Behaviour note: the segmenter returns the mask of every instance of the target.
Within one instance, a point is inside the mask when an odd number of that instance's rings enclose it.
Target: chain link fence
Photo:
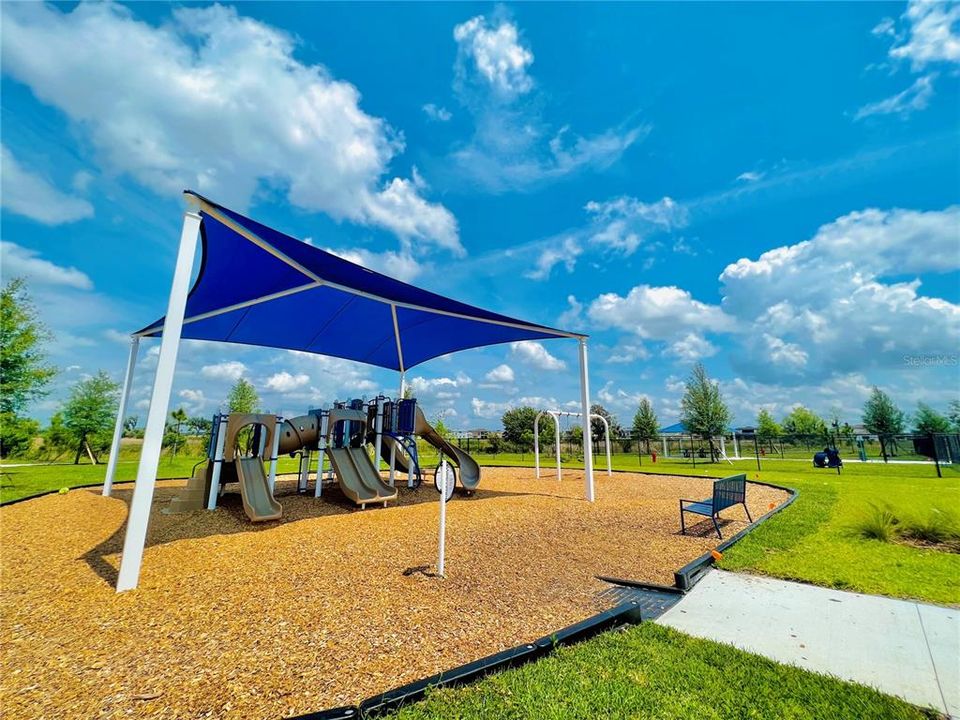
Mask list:
[[[640,440],[635,433],[623,433],[611,438],[611,451],[615,464],[617,457],[631,456],[640,464],[654,461],[654,457],[676,463],[695,465],[730,460],[752,460],[760,468],[764,462],[812,462],[815,454],[835,449],[845,463],[896,463],[928,465],[939,475],[946,469],[960,473],[960,433],[874,435],[870,434],[782,435],[770,437],[738,432],[708,439],[685,434],[663,435],[653,440]],[[498,434],[488,433],[483,436],[461,435],[453,440],[460,448],[471,454],[507,455],[520,456],[521,461],[533,458],[533,443],[507,443]],[[583,450],[578,436],[566,431],[561,437],[560,450],[562,462],[582,461]],[[541,462],[548,462],[555,456],[554,439],[550,437],[540,442]],[[603,440],[594,438],[594,457],[599,461],[606,453]]]

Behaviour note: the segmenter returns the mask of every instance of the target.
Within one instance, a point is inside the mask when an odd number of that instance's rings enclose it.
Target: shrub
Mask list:
[[[40,434],[40,427],[38,422],[29,418],[19,417],[12,413],[1,413],[0,418],[0,457],[26,457],[33,448],[35,438]]]
[[[870,502],[870,509],[863,517],[856,526],[859,534],[863,538],[879,540],[885,542],[892,541],[897,533],[899,521],[889,506],[880,507]]]
[[[924,515],[915,516],[905,519],[901,533],[903,537],[923,542],[939,544],[954,542],[960,540],[960,519],[951,511],[933,508]]]

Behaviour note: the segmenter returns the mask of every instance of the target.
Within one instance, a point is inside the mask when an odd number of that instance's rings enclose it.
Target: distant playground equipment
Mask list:
[[[442,437],[430,424],[414,399],[394,400],[380,396],[368,403],[359,399],[344,403],[335,403],[333,408],[312,410],[308,414],[287,420],[271,414],[220,414],[214,415],[205,464],[196,469],[183,492],[173,499],[166,513],[180,513],[205,508],[213,510],[228,484],[238,483],[246,514],[254,523],[282,517],[282,507],[274,496],[277,458],[282,454],[300,455],[297,491],[307,493],[314,450],[318,458],[313,495],[319,499],[325,485],[337,484],[345,497],[363,509],[368,505],[386,503],[397,498],[396,472],[407,474],[407,488],[417,488],[423,483],[416,438],[420,437],[439,451],[440,461],[435,472],[435,488],[445,487],[445,500],[452,498],[457,482],[457,468],[460,472],[459,483],[464,492],[471,493],[479,486],[480,467],[471,456]],[[389,469],[388,482],[384,481],[366,446],[373,446],[374,457],[387,461]],[[445,470],[447,479],[445,484],[441,482]],[[245,436],[246,447],[240,447]]]
[[[839,451],[834,448],[825,447],[823,451],[815,453],[813,457],[813,466],[816,468],[830,468],[839,470],[843,465],[842,460],[839,455]]]
[[[557,410],[542,410],[536,416],[534,422],[534,449],[536,478],[541,478],[540,463],[539,432],[539,422],[541,417],[546,415],[554,419],[555,439],[554,445],[557,476],[558,481],[562,479],[562,469],[560,445],[560,417],[583,417],[582,412],[576,412]],[[612,475],[611,450],[608,421],[602,416],[591,412],[588,418],[600,420],[604,426],[607,469],[608,476]]]

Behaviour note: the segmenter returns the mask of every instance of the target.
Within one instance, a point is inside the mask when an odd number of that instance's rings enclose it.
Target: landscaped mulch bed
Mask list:
[[[94,490],[73,490],[0,509],[2,551],[0,704],[5,718],[98,718],[102,717],[223,718],[280,717],[357,701],[381,691],[536,638],[602,610],[600,574],[671,584],[674,570],[718,544],[709,520],[692,527],[697,536],[679,536],[678,497],[708,497],[708,480],[634,474],[597,475],[597,502],[583,501],[583,472],[567,471],[561,484],[553,477],[535,480],[531,469],[484,468],[480,491],[470,498],[457,497],[447,505],[447,578],[408,570],[436,563],[438,496],[433,487],[401,492],[399,502],[386,509],[355,510],[333,489],[321,500],[293,494],[293,480],[278,481],[277,494],[284,507],[283,521],[255,525],[246,520],[238,496],[226,496],[220,509],[168,516],[160,512],[183,482],[158,482],[139,590],[116,595],[113,586],[132,485],[117,486],[114,498],[103,498]],[[748,503],[755,518],[788,494],[762,486],[748,486]],[[745,526],[741,508],[728,509],[727,537]]]

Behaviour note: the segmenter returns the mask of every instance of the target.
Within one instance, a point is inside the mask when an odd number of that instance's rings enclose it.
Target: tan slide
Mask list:
[[[363,483],[350,455],[348,448],[329,448],[327,453],[336,475],[341,489],[346,496],[356,504],[364,507],[368,504],[381,501],[376,492],[369,488]]]
[[[273,496],[269,488],[262,460],[258,457],[242,457],[236,459],[235,463],[245,512],[251,520],[255,522],[279,519],[282,515],[282,507]]]
[[[421,437],[433,446],[448,456],[460,469],[460,483],[467,490],[474,490],[478,487],[480,480],[480,468],[477,462],[468,454],[442,437],[428,422],[421,408],[417,406],[416,411],[415,434]]]
[[[398,494],[397,489],[383,482],[378,472],[364,447],[352,447],[348,449],[354,465],[364,485],[375,493],[378,501],[386,501],[395,499]]]

